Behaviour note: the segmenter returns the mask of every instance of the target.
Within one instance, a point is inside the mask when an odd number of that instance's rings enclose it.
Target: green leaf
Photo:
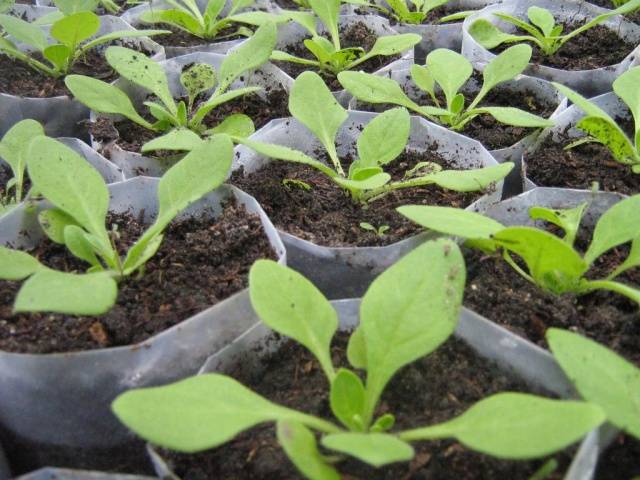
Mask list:
[[[336,470],[329,464],[325,462],[322,455],[318,450],[314,434],[306,427],[301,423],[293,421],[277,421],[277,435],[278,441],[285,451],[288,457],[306,478],[313,480],[340,480],[340,476]]]
[[[632,142],[627,137],[620,127],[615,122],[599,117],[585,117],[578,122],[576,127],[584,131],[589,135],[597,140],[608,148],[616,160],[625,164],[632,164],[640,162],[640,153],[636,151]]]
[[[509,48],[497,56],[489,62],[483,71],[483,84],[481,89],[474,102],[474,106],[491,91],[496,85],[514,78],[525,70],[531,58],[532,52],[532,48],[526,44],[519,44]]]
[[[495,118],[499,122],[508,125],[530,128],[542,128],[554,126],[554,122],[520,109],[513,107],[481,107],[473,110],[473,112],[487,113]]]
[[[275,24],[271,23],[266,23],[258,28],[251,38],[245,41],[238,47],[230,51],[227,55],[220,68],[220,78],[216,93],[219,94],[225,92],[238,77],[243,73],[257,68],[268,61],[275,46],[277,38],[277,30]]]
[[[395,424],[395,419],[394,415],[390,414],[384,414],[375,421],[371,427],[370,432],[384,432],[390,430]]]
[[[34,186],[43,196],[58,208],[70,216],[81,226],[91,233],[97,236],[106,248],[110,245],[105,225],[107,211],[109,206],[109,192],[102,177],[95,168],[76,152],[60,142],[45,136],[39,136],[30,143],[28,171]]]
[[[112,404],[112,409],[118,418],[129,428],[145,439],[155,444],[177,451],[191,453],[209,449],[229,441],[239,433],[261,423],[272,421],[293,421],[316,427],[317,422],[324,426],[325,422],[277,405],[261,397],[230,377],[218,374],[202,374],[165,386],[131,390],[119,396]]]
[[[555,20],[552,13],[546,9],[535,6],[531,6],[527,11],[527,15],[532,24],[538,27],[546,38],[552,36],[552,32],[555,26]]]
[[[180,76],[180,82],[187,92],[189,100],[189,105],[192,105],[196,97],[201,93],[213,88],[216,82],[216,71],[213,66],[206,64],[195,64],[183,71]]]
[[[203,140],[197,134],[190,130],[185,128],[178,128],[170,131],[166,134],[156,138],[146,143],[142,146],[141,151],[144,153],[157,150],[188,151],[192,150],[202,144]]]
[[[460,416],[442,424],[401,433],[400,438],[409,441],[454,437],[468,448],[500,458],[509,459],[523,459],[540,458],[561,450],[579,440],[606,420],[602,410],[597,406],[581,402],[548,399],[527,394],[507,392],[493,395],[478,402]]]
[[[542,207],[532,207],[529,211],[530,218],[536,220],[544,220],[562,228],[565,233],[564,241],[570,245],[573,245],[577,233],[585,210],[589,204],[585,202],[574,208],[570,209],[555,210]]]
[[[14,311],[19,312],[53,312],[80,315],[100,315],[108,312],[115,303],[117,295],[117,285],[114,279],[107,273],[103,272],[79,275],[44,269],[32,276],[24,283],[15,300]]]
[[[46,37],[42,29],[39,27],[14,16],[4,14],[0,14],[0,26],[6,33],[14,38],[19,42],[24,43],[35,48],[39,51],[43,51],[48,45]]]
[[[321,292],[307,279],[291,269],[268,260],[258,260],[252,266],[249,276],[249,286],[252,305],[262,322],[275,331],[293,339],[307,348],[318,360],[330,382],[334,379],[335,375],[330,352],[331,341],[337,329],[338,321],[336,312]]]
[[[255,126],[251,118],[244,114],[233,114],[226,117],[222,122],[212,129],[211,129],[206,133],[217,134],[226,134],[237,137],[248,137],[255,133]]]
[[[366,369],[366,365],[367,357],[365,340],[362,328],[358,327],[352,333],[349,339],[347,350],[347,356],[350,364],[355,368],[362,369]]]
[[[72,52],[68,46],[60,44],[55,44],[49,46],[45,48],[43,52],[43,56],[53,64],[58,71],[63,72],[67,69]]]
[[[25,252],[19,251],[0,246],[0,278],[4,280],[22,280],[32,275],[42,268],[44,268],[37,259]]]
[[[309,5],[327,29],[329,32],[333,42],[337,49],[339,47],[339,39],[338,22],[341,4],[340,0],[309,0]]]
[[[69,75],[65,77],[65,83],[76,99],[91,109],[97,112],[102,113],[120,114],[132,121],[148,129],[152,130],[153,126],[138,114],[127,95],[122,91],[116,87],[105,82],[89,77],[78,75]]]
[[[345,89],[359,100],[370,103],[389,103],[404,106],[411,109],[420,108],[404,92],[400,86],[395,80],[381,76],[374,75],[363,72],[350,72],[346,71],[338,74],[338,80]]]
[[[203,38],[205,33],[202,25],[189,13],[173,9],[151,9],[144,12],[140,15],[140,19],[142,22],[154,24],[163,23],[177,28],[181,30],[186,31],[197,37]]]
[[[358,159],[361,166],[366,167],[385,165],[394,160],[403,152],[408,141],[411,125],[409,113],[403,108],[394,108],[376,116],[373,120],[366,125],[357,140]]]
[[[640,156],[640,93],[638,87],[640,83],[640,67],[635,67],[620,75],[613,83],[613,90],[625,103],[629,108],[635,120],[635,143],[636,151]]]
[[[98,0],[55,0],[53,2],[58,9],[66,15],[70,15],[79,12],[91,12],[95,11],[99,4]]]
[[[586,263],[590,265],[597,258],[605,252],[616,246],[632,241],[638,236],[638,225],[640,225],[640,195],[635,195],[617,203],[607,210],[600,218],[595,227],[591,244],[584,256]]]
[[[610,279],[614,278],[619,275],[625,271],[635,267],[640,266],[640,236],[632,241],[631,247],[628,255],[624,262],[617,267],[608,277]]]
[[[215,20],[222,12],[225,6],[226,2],[225,0],[208,0],[206,8],[204,14],[208,15],[211,20]]]
[[[442,90],[445,95],[448,107],[450,107],[456,95],[460,89],[469,79],[473,72],[472,64],[463,56],[451,50],[443,49],[436,49],[427,55],[426,64],[432,77]]]
[[[615,122],[606,112],[596,105],[592,103],[581,95],[567,87],[561,84],[553,82],[554,87],[562,94],[584,111],[588,116],[592,116],[610,120],[611,122],[615,124]]]
[[[513,168],[514,164],[510,162],[506,162],[498,165],[478,169],[464,170],[445,170],[437,172],[428,176],[436,184],[444,188],[460,192],[479,191],[484,189],[496,182],[503,179]]]
[[[172,114],[176,116],[177,110],[175,102],[169,88],[166,74],[161,65],[139,52],[124,47],[112,46],[106,50],[105,56],[108,62],[121,76],[144,89],[156,95]]]
[[[457,324],[465,278],[464,262],[458,246],[450,240],[438,240],[425,243],[408,254],[378,277],[371,285],[363,298],[360,310],[361,326],[365,338],[367,358],[367,392],[368,414],[365,420],[369,421],[379,398],[387,383],[400,368],[432,352],[452,334]]]
[[[85,11],[66,16],[52,25],[50,32],[51,36],[69,48],[72,52],[75,51],[79,44],[96,34],[100,27],[100,21],[98,16],[92,12]]]
[[[365,413],[366,401],[366,395],[365,388],[360,379],[356,374],[346,369],[342,368],[337,371],[335,378],[331,381],[330,402],[331,409],[333,413],[349,430],[358,431],[363,431],[366,426],[363,423],[363,417]]]
[[[295,11],[289,10],[284,10],[282,13],[283,15],[308,30],[310,34],[314,37],[319,36],[316,29],[317,17],[310,12]]]
[[[504,33],[492,23],[485,19],[478,19],[471,24],[468,31],[471,36],[483,47],[488,50],[490,50],[506,42],[520,41],[522,38],[518,36]]]
[[[63,211],[56,208],[42,210],[38,215],[39,224],[47,236],[54,242],[60,244],[65,244],[64,233],[65,228],[70,225],[77,225],[77,222],[69,215]]]
[[[421,41],[420,35],[409,33],[404,34],[398,34],[378,37],[370,51],[357,62],[361,64],[364,60],[377,56],[390,56],[398,54],[410,49]]]
[[[334,164],[339,165],[339,160],[336,149],[335,141],[338,130],[348,117],[346,110],[338,103],[318,74],[310,71],[305,71],[297,77],[293,84],[289,99],[289,109],[292,115],[312,132],[320,141],[328,153]]]
[[[472,239],[491,239],[496,233],[505,228],[503,225],[489,217],[480,214],[475,212],[451,207],[426,206],[418,205],[407,205],[396,208],[400,214],[408,218],[412,221],[426,228],[449,235]]]
[[[337,184],[346,189],[359,191],[372,190],[379,188],[387,184],[391,180],[391,176],[386,173],[380,173],[361,179],[346,179],[339,176],[333,177],[333,179]]]
[[[76,225],[68,225],[64,230],[64,243],[71,253],[78,258],[87,262],[93,266],[102,267],[96,256],[91,243],[86,239],[84,230],[80,227]]]
[[[241,96],[250,94],[261,90],[261,87],[245,87],[229,91],[219,95],[215,95],[205,102],[200,105],[189,124],[191,128],[195,128],[199,126],[209,112],[218,106]]]
[[[640,439],[640,369],[607,348],[589,339],[568,331],[553,328],[546,331],[546,337],[555,358],[584,399],[603,408],[608,418],[615,426]]]
[[[412,446],[396,437],[392,435],[381,433],[363,433],[348,432],[328,435],[323,437],[321,441],[324,447],[352,456],[368,464],[378,468],[391,463],[411,460],[414,455],[414,450]]]
[[[412,79],[417,86],[422,90],[428,93],[432,98],[435,97],[435,80],[431,74],[429,69],[421,65],[413,64],[410,69]]]
[[[29,142],[34,138],[45,134],[43,127],[39,122],[29,119],[25,119],[12,126],[5,134],[0,143],[1,148],[0,153],[4,161],[9,164],[15,176],[19,176],[24,172],[28,158],[28,150]]]

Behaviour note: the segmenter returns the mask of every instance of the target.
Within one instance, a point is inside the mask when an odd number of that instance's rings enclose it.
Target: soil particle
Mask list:
[[[526,42],[532,46],[533,52],[531,63],[570,71],[583,70],[590,70],[618,64],[635,49],[636,45],[621,38],[617,31],[601,25],[597,25],[570,40],[562,46],[558,52],[549,56],[544,55],[538,46],[530,42]],[[569,24],[563,23],[565,33],[570,32],[580,27],[582,23]],[[505,50],[514,44],[504,44],[491,51],[497,54]],[[526,33],[518,29],[517,34]]]
[[[419,228],[395,211],[396,207],[409,204],[440,205],[464,208],[480,197],[481,193],[458,193],[431,185],[397,190],[384,197],[374,200],[364,207],[354,201],[338,186],[325,175],[307,166],[281,161],[273,161],[266,167],[245,177],[242,172],[236,172],[232,177],[232,183],[257,198],[273,222],[280,229],[320,245],[337,247],[342,246],[381,246],[393,243],[418,233]],[[407,151],[387,166],[386,171],[392,176],[392,180],[401,180],[405,172],[420,162],[434,162],[446,168],[456,168],[436,153],[437,145],[433,145],[431,150],[424,153]],[[377,228],[388,225],[386,233],[382,237],[359,226],[363,221]],[[346,172],[352,159],[347,158],[342,161]],[[302,187],[294,182],[303,182],[310,188]]]
[[[205,215],[173,222],[168,228],[159,251],[145,266],[144,275],[140,278],[133,277],[123,280],[119,285],[117,303],[107,314],[97,317],[83,317],[46,313],[12,314],[12,305],[21,282],[0,281],[0,350],[27,353],[66,352],[128,345],[140,342],[219,302],[246,287],[249,268],[258,258],[275,258],[258,216],[247,213],[243,206],[229,202],[220,218],[214,221]],[[71,256],[64,247],[45,240],[31,253],[48,266],[57,270],[72,272],[86,271],[87,265]],[[108,222],[109,229],[116,228],[119,235],[118,248],[122,255],[145,230],[145,226],[137,219],[128,214],[110,215]]]
[[[346,26],[340,28],[340,40],[342,48],[362,47],[367,53],[372,48],[378,37],[370,28],[363,23],[356,23]],[[336,75],[330,72],[320,70],[312,67],[291,62],[279,61],[274,63],[294,79],[303,72],[308,70],[315,71],[322,76],[329,89],[332,91],[342,90],[342,86],[338,81]],[[357,66],[357,70],[372,73],[380,69],[399,58],[399,54],[392,56],[378,56],[370,59]],[[312,60],[317,60],[307,48],[306,49],[302,41],[285,46],[282,50],[291,55]]]
[[[610,480],[633,479],[640,476],[640,441],[624,435],[620,435],[614,442],[601,456],[597,466],[595,480]]]
[[[391,413],[396,416],[395,431],[446,421],[462,413],[478,400],[495,393],[505,391],[531,391],[525,385],[506,376],[489,362],[479,358],[461,341],[451,339],[435,352],[401,370],[388,386],[381,400],[377,414]],[[525,462],[503,461],[469,451],[455,441],[415,442],[416,456],[411,462],[395,464],[386,468],[374,469],[354,460],[339,463],[337,467],[345,479],[416,480],[527,479],[543,462]],[[277,443],[272,424],[257,427],[239,435],[228,444],[205,453],[189,455],[164,452],[177,475],[184,480],[202,480],[216,478],[232,480],[249,479],[290,480],[302,478],[289,461]],[[294,342],[288,341],[278,352],[262,360],[263,371],[248,373],[229,372],[237,379],[261,395],[279,404],[325,418],[332,418],[327,397],[327,382],[317,362],[308,351]],[[340,332],[334,339],[331,351],[334,365],[347,366],[345,351],[348,335]],[[558,454],[562,467],[550,479],[559,479],[568,462],[567,454]]]

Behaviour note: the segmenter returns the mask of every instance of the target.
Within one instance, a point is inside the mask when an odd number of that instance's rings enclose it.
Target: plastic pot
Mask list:
[[[588,20],[608,11],[583,1],[573,0],[566,0],[559,2],[552,0],[512,0],[501,4],[489,6],[475,14],[468,17],[463,24],[463,32],[462,53],[475,64],[481,65],[489,62],[495,55],[484,48],[469,34],[469,27],[474,21],[480,19],[485,19],[497,25],[506,32],[516,31],[514,26],[498,19],[494,14],[500,12],[518,17],[522,17],[530,6],[537,6],[549,10],[557,21],[578,22],[582,20]],[[529,75],[561,83],[579,92],[588,97],[598,95],[611,90],[612,82],[632,65],[640,53],[640,46],[634,50],[620,63],[596,69],[568,71],[541,65],[530,64],[525,73]],[[615,31],[620,38],[636,44],[640,44],[640,26],[621,18],[612,17],[600,24]]]
[[[495,362],[497,366],[529,384],[534,388],[542,389],[563,397],[573,397],[573,389],[551,355],[547,352],[468,310],[463,307],[455,335],[476,351],[479,357]],[[236,372],[238,367],[259,373],[262,369],[260,356],[276,350],[285,340],[274,340],[271,329],[260,323],[209,358],[199,373],[228,371],[233,368]],[[359,320],[359,299],[333,301],[332,303],[339,316],[341,330],[349,330],[356,326]],[[159,478],[177,478],[156,450],[149,446],[150,456]],[[583,471],[576,459],[570,473],[565,476],[565,480],[588,480],[587,472]],[[586,442],[582,449],[589,454],[593,453],[593,446]]]
[[[0,352],[0,372],[4,387],[0,392],[0,432],[13,468],[19,473],[43,466],[62,466],[71,468],[112,469],[114,464],[127,465],[140,459],[141,446],[110,412],[110,403],[119,394],[132,388],[168,383],[197,372],[207,357],[259,321],[250,306],[248,290],[245,289],[139,344],[112,348],[67,353],[31,354]],[[182,216],[204,213],[214,218],[221,213],[221,203],[233,197],[249,211],[260,216],[265,232],[280,263],[287,261],[284,247],[275,229],[254,199],[234,187],[222,186],[187,209]],[[146,221],[157,213],[157,179],[140,177],[109,186],[111,196],[110,211],[117,212],[143,213]],[[18,207],[0,221],[0,243],[27,248],[38,242],[42,234],[37,222],[37,213],[43,206],[42,202],[35,208]]]
[[[47,98],[24,97],[0,93],[0,137],[17,122],[28,118],[36,120],[43,124],[47,135],[55,137],[68,136],[82,138],[87,138],[86,129],[80,124],[84,120],[89,120],[89,109],[67,95]],[[123,40],[125,44],[132,45],[150,52],[153,58],[159,60],[164,59],[164,49],[149,38],[140,37]],[[135,30],[132,26],[116,16],[100,16],[101,25],[97,36],[120,30]],[[28,18],[36,18],[54,9],[46,7],[21,6]],[[33,50],[24,45],[19,45],[21,50],[27,52]],[[42,27],[47,32],[49,27]]]
[[[156,477],[136,475],[120,474],[66,469],[52,468],[48,467],[20,476],[15,480],[152,480]]]
[[[278,230],[287,248],[288,264],[311,280],[321,291],[331,299],[361,296],[376,276],[422,242],[428,234],[419,234],[391,245],[380,247],[329,247],[316,244],[281,230]],[[461,169],[483,167],[497,164],[496,160],[478,142],[416,117],[412,117],[412,126],[407,149],[414,151],[425,151],[437,143],[437,153]],[[272,121],[250,138],[254,140],[281,145],[296,149],[314,157],[314,151],[322,147],[316,138],[312,136],[306,128],[293,118]],[[377,115],[367,112],[350,111],[349,116],[337,134],[338,153],[342,156],[355,151],[355,143],[363,127]],[[234,170],[243,167],[247,176],[272,161],[244,146],[237,146]],[[500,199],[502,190],[501,181],[493,193],[483,196],[467,208],[482,211],[487,205]]]

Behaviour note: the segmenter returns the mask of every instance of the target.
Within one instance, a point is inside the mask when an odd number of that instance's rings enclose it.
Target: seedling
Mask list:
[[[284,179],[282,182],[283,186],[289,190],[295,189],[299,189],[307,191],[309,191],[313,188],[309,184],[301,180],[295,179]]]
[[[99,315],[108,311],[115,303],[117,294],[117,282],[143,271],[145,263],[156,253],[163,239],[163,232],[172,220],[188,206],[219,186],[227,176],[233,156],[233,145],[224,134],[204,142],[166,172],[158,184],[158,198],[159,210],[155,221],[133,245],[122,260],[105,224],[110,198],[109,190],[99,173],[74,151],[57,141],[44,136],[37,137],[29,144],[27,169],[33,186],[54,206],[39,213],[40,225],[51,240],[66,246],[69,252],[90,265],[86,274],[69,273],[53,270],[40,263],[38,259],[23,251],[0,247],[0,279],[17,281],[25,280],[14,301],[14,312],[46,311],[80,315]]]
[[[597,16],[580,27],[566,34],[562,34],[564,28],[562,24],[557,24],[553,14],[546,9],[535,6],[530,7],[527,11],[528,22],[504,13],[495,13],[495,17],[514,25],[530,35],[517,35],[505,33],[491,22],[485,19],[478,19],[469,26],[469,33],[480,45],[489,50],[495,48],[504,43],[531,42],[539,47],[542,53],[547,56],[553,55],[561,49],[563,45],[573,38],[602,23],[611,17],[629,13],[640,8],[640,0],[631,0],[623,5],[609,12]]]
[[[394,18],[400,22],[411,24],[422,24],[433,10],[450,2],[450,0],[411,0],[408,2],[405,0],[385,0],[391,9],[383,9],[387,15]],[[462,11],[451,15],[444,16],[437,21],[440,23],[463,20],[475,11]],[[407,4],[409,3],[413,5],[413,9]]]
[[[273,22],[277,20],[277,16],[269,13],[256,11],[240,12],[242,10],[255,4],[255,0],[231,0],[229,12],[223,13],[228,0],[209,0],[205,10],[202,14],[195,0],[176,0],[169,3],[175,8],[167,9],[161,9],[151,8],[140,16],[141,21],[152,24],[165,24],[205,40],[220,40],[230,37],[241,35],[249,37],[253,32],[244,25],[260,26],[268,22]],[[234,25],[243,25],[228,35],[219,35],[225,30]]]
[[[628,106],[635,121],[634,139],[629,138],[615,120],[599,107],[571,89],[557,83],[553,85],[572,102],[584,111],[587,115],[578,122],[576,127],[586,133],[586,137],[581,138],[566,147],[571,148],[586,143],[599,143],[607,147],[616,161],[631,166],[633,173],[640,173],[640,67],[635,67],[618,77],[613,84],[613,90],[620,99]]]
[[[100,26],[100,18],[92,12],[84,11],[62,17],[53,23],[49,31],[50,36],[58,43],[50,43],[43,29],[36,23],[31,23],[16,17],[5,14],[0,14],[0,27],[8,36],[0,37],[0,52],[25,63],[34,69],[47,75],[57,78],[68,74],[76,62],[91,50],[99,46],[120,39],[172,33],[164,30],[125,30],[112,32],[92,39],[98,33]],[[24,44],[33,49],[44,57],[41,61],[22,51],[14,41]]]
[[[296,119],[313,133],[323,146],[330,160],[330,166],[301,152],[287,147],[265,143],[246,138],[233,138],[238,143],[242,143],[260,154],[276,159],[304,164],[319,170],[350,194],[354,201],[366,203],[382,197],[394,190],[434,184],[444,188],[464,192],[481,190],[502,179],[513,168],[513,164],[508,162],[495,166],[463,171],[443,170],[437,163],[423,162],[407,172],[402,180],[392,181],[390,175],[384,171],[384,166],[395,160],[404,151],[408,141],[411,124],[408,111],[403,108],[396,108],[380,114],[365,127],[357,141],[358,159],[353,162],[346,174],[343,168],[336,149],[336,136],[341,126],[348,117],[347,111],[337,102],[319,75],[308,71],[301,74],[294,82],[289,99],[289,110]]]
[[[252,120],[244,114],[236,114],[228,117],[219,125],[209,130],[202,122],[214,108],[238,97],[259,91],[260,87],[253,86],[231,89],[233,82],[243,73],[258,67],[267,61],[276,41],[276,27],[271,22],[259,28],[253,36],[226,56],[218,73],[212,66],[205,64],[196,64],[182,73],[180,80],[188,96],[188,101],[176,101],[170,91],[167,76],[161,65],[138,52],[122,47],[109,47],[106,52],[107,60],[120,76],[153,94],[157,100],[143,102],[155,122],[151,123],[139,114],[128,96],[116,86],[86,76],[70,75],[65,79],[66,85],[76,98],[96,112],[110,114],[119,114],[143,127],[163,135],[145,144],[142,148],[143,152],[158,150],[189,150],[200,144],[202,136],[225,132],[240,136],[250,135],[255,130]],[[196,97],[216,86],[209,99],[195,106]]]
[[[640,369],[616,353],[592,340],[568,331],[553,328],[546,331],[546,337],[555,358],[582,397],[591,403],[598,405],[603,409],[609,422],[640,441]]]
[[[34,138],[45,134],[41,124],[33,120],[27,119],[17,123],[9,130],[6,133],[0,142],[0,156],[9,166],[13,175],[5,186],[4,197],[0,197],[0,215],[5,213],[23,200],[24,196],[24,185],[25,173],[28,157],[28,151],[29,141]]]
[[[368,231],[374,232],[378,237],[384,237],[386,233],[390,228],[388,225],[383,225],[377,228],[371,224],[367,222],[361,222],[359,225],[363,230]]]
[[[421,36],[414,34],[401,34],[378,37],[375,43],[369,52],[360,47],[343,48],[341,44],[338,25],[341,2],[337,0],[308,0],[313,12],[283,11],[282,15],[286,16],[303,27],[312,35],[312,39],[306,39],[303,43],[316,60],[297,57],[282,51],[277,50],[272,53],[272,60],[292,62],[314,67],[334,75],[342,71],[352,69],[372,58],[380,56],[391,56],[402,53],[420,42]],[[319,20],[329,33],[330,41],[319,34],[315,26]]]
[[[433,352],[453,334],[458,320],[465,278],[464,262],[458,246],[447,239],[423,244],[377,278],[365,294],[360,307],[360,324],[350,338],[347,352],[350,365],[367,373],[365,383],[354,370],[333,366],[330,346],[339,324],[338,316],[329,302],[313,284],[291,269],[266,260],[257,261],[250,271],[250,295],[254,309],[269,328],[300,343],[315,356],[329,383],[327,395],[332,413],[342,425],[272,403],[228,376],[217,373],[199,375],[168,386],[133,390],[118,397],[111,407],[119,419],[140,436],[158,445],[183,452],[196,452],[216,447],[229,441],[239,433],[261,423],[276,423],[278,441],[292,462],[305,477],[316,480],[337,480],[341,478],[334,465],[348,455],[376,467],[412,459],[415,451],[409,442],[453,438],[473,450],[502,458],[519,459],[541,457],[563,448],[576,441],[603,421],[604,415],[598,407],[582,402],[553,400],[521,393],[500,393],[481,400],[461,415],[441,424],[394,432],[395,416],[389,412],[376,417],[379,400],[387,384],[401,368]],[[316,433],[325,449],[336,453],[328,458],[317,449]]]
[[[613,291],[640,304],[640,290],[614,280],[622,273],[640,265],[640,237],[637,229],[640,218],[640,194],[620,201],[602,215],[596,225],[590,246],[582,257],[573,246],[587,203],[582,204],[575,208],[566,210],[555,210],[539,207],[530,208],[530,218],[537,220],[544,220],[561,228],[566,233],[563,239],[541,229],[524,226],[506,227],[492,219],[477,213],[446,207],[414,206],[402,206],[397,209],[404,216],[424,227],[446,234],[465,238],[468,246],[490,252],[502,249],[504,259],[523,277],[546,291],[556,295],[567,293],[582,295],[598,290]],[[586,276],[589,269],[601,255],[615,247],[631,242],[631,249],[627,259],[606,278],[593,280]],[[526,266],[526,271],[518,265],[511,255],[519,256]]]
[[[518,45],[508,49],[492,60],[482,72],[483,84],[473,101],[466,107],[464,95],[459,91],[473,75],[473,65],[459,53],[445,49],[436,49],[427,56],[425,66],[414,64],[411,68],[411,77],[416,85],[429,96],[435,106],[427,106],[419,105],[408,97],[397,82],[390,78],[368,74],[363,72],[342,72],[337,76],[343,87],[359,100],[375,104],[393,104],[405,107],[432,121],[445,125],[454,130],[461,130],[471,121],[480,115],[489,114],[502,124],[533,128],[552,126],[553,122],[514,107],[487,107],[479,105],[489,92],[501,83],[514,79],[525,69],[530,59],[532,51],[528,45]],[[437,96],[437,88],[444,94],[445,104],[441,103]]]

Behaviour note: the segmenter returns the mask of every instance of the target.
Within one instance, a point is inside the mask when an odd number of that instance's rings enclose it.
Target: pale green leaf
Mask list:
[[[85,11],[66,16],[53,24],[50,31],[51,36],[66,46],[73,52],[79,44],[96,34],[100,27],[100,21],[98,16],[92,12]]]
[[[27,253],[17,250],[10,249],[0,245],[0,279],[7,280],[22,280],[30,276],[35,273],[43,267],[38,260]]]
[[[363,420],[365,414],[366,400],[366,395],[365,388],[360,379],[357,375],[347,369],[341,368],[337,372],[335,377],[331,383],[330,398],[330,405],[333,413],[349,430],[358,431],[362,431],[365,427]]]
[[[444,170],[428,176],[432,182],[444,188],[461,192],[480,191],[501,180],[513,169],[514,164],[510,162],[506,162],[498,165],[478,169],[464,170]]]
[[[284,420],[277,422],[277,435],[278,441],[291,461],[309,480],[340,480],[340,476],[336,470],[328,463],[324,461],[322,454],[318,450],[314,434],[306,427],[302,423]]]
[[[452,105],[454,98],[460,89],[469,79],[473,71],[471,63],[463,56],[451,50],[443,49],[437,49],[428,54],[426,60],[426,65],[433,79],[440,87],[445,95],[448,107]]]
[[[375,467],[381,467],[391,463],[411,460],[414,455],[414,450],[412,446],[396,437],[388,434],[380,433],[366,433],[346,432],[324,436],[322,439],[322,445],[327,448],[333,450],[352,456]]]
[[[227,116],[222,122],[207,132],[213,134],[226,134],[235,137],[248,137],[255,133],[255,126],[251,118],[244,114],[237,113]]]
[[[474,110],[474,112],[486,113],[494,117],[499,122],[503,124],[529,128],[542,128],[554,126],[554,122],[520,109],[513,107],[481,107]]]
[[[40,51],[44,50],[48,45],[44,32],[41,28],[17,17],[5,14],[0,14],[0,27],[8,34],[18,41],[33,47]]]
[[[489,217],[480,214],[475,212],[451,207],[426,206],[418,205],[407,205],[396,208],[398,212],[412,221],[424,227],[444,234],[473,239],[491,239],[493,235],[506,227]]]
[[[77,225],[77,222],[72,217],[61,210],[56,208],[42,210],[38,215],[39,224],[47,236],[54,242],[60,244],[64,244],[64,230],[69,225]]]
[[[144,153],[157,150],[186,151],[190,151],[200,145],[204,141],[197,134],[190,130],[185,128],[178,128],[170,131],[164,135],[156,138],[144,144],[140,150]]]
[[[362,369],[366,369],[366,365],[367,357],[365,340],[362,328],[357,327],[352,333],[349,339],[347,350],[347,356],[350,364],[355,368]]]
[[[377,166],[385,165],[394,160],[403,152],[408,141],[411,125],[409,113],[403,108],[394,108],[376,116],[373,120],[366,125],[357,140],[358,161],[362,167]]]

